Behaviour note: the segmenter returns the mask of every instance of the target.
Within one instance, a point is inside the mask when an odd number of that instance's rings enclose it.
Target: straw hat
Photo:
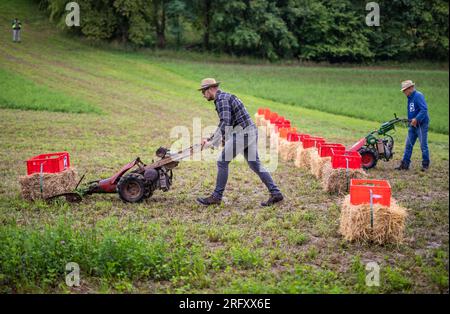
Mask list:
[[[206,78],[201,81],[201,85],[199,89],[198,89],[199,91],[202,90],[212,87],[218,86],[221,83],[212,78]]]
[[[401,90],[402,92],[408,88],[412,86],[415,86],[415,83],[414,82],[410,80],[405,80],[407,81],[403,81],[401,84]]]

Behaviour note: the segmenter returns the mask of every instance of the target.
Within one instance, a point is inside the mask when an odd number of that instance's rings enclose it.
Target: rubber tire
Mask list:
[[[125,202],[135,203],[143,201],[143,199],[150,196],[151,192],[149,188],[146,184],[143,175],[136,173],[130,173],[121,177],[117,185],[117,191],[121,200]],[[137,196],[133,198],[129,198],[124,191],[129,183],[136,183],[140,188],[139,192]]]
[[[360,149],[359,152],[362,158],[361,157],[362,162],[362,168],[366,170],[373,168],[376,166],[378,159],[378,153],[372,149],[370,148],[364,147]],[[366,164],[363,163],[363,160],[366,158],[371,158],[371,162]]]

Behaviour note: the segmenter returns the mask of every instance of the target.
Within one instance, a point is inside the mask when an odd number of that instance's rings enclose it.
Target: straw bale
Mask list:
[[[261,115],[257,113],[256,112],[254,116],[255,118],[255,122],[256,126],[260,126],[261,124],[261,120],[264,119],[264,115]]]
[[[300,164],[300,156],[303,149],[303,146],[301,142],[300,142],[297,148],[297,149],[294,161],[294,165],[299,168],[303,165]]]
[[[330,193],[336,193],[340,194],[348,191],[348,184],[351,179],[359,179],[366,178],[367,176],[366,172],[361,169],[348,169],[348,179],[347,176],[347,168],[338,168],[336,169],[332,168],[331,162],[325,164],[322,169],[322,175],[321,184],[324,190]]]
[[[21,187],[22,197],[27,200],[32,201],[39,199],[45,199],[55,195],[73,191],[78,181],[78,176],[76,171],[72,168],[69,168],[64,171],[57,173],[43,173],[43,187],[41,195],[40,173],[36,173],[29,175],[20,177],[19,180]]]
[[[298,147],[300,142],[290,142],[286,140],[283,139],[280,143],[279,150],[280,158],[284,161],[291,161],[295,159],[297,148]]]
[[[311,154],[317,149],[312,147],[311,148],[303,149],[302,149],[297,152],[296,161],[298,167],[303,168],[310,169],[311,161],[310,163],[311,158]]]
[[[342,203],[342,209],[340,219],[340,226],[339,231],[347,241],[358,241],[373,242],[378,244],[393,243],[400,244],[403,240],[405,225],[405,221],[408,210],[398,205],[395,199],[391,198],[391,203],[390,207],[378,204],[373,204],[373,227],[371,226],[370,217],[370,204],[352,205],[350,202],[350,196],[347,194]]]
[[[311,156],[310,167],[311,165],[311,172],[317,179],[321,179],[323,174],[323,169],[325,165],[331,163],[331,157],[320,157],[317,151],[311,154]]]

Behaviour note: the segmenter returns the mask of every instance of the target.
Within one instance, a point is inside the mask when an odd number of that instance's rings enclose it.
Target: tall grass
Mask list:
[[[203,63],[184,61],[174,61],[152,60],[163,67],[188,79],[199,82],[203,77],[214,77],[222,82],[224,89],[237,93],[241,93],[295,106],[299,106],[351,117],[380,122],[392,119],[395,112],[398,116],[407,116],[407,102],[405,97],[400,91],[400,82],[407,79],[416,81],[418,89],[423,92],[428,103],[431,121],[430,129],[439,133],[448,134],[449,103],[449,84],[448,71],[384,69],[365,68],[359,67],[352,68],[342,67],[318,67],[242,65],[215,63]]]
[[[4,108],[28,110],[33,110],[78,113],[90,113],[101,114],[102,112],[98,107],[86,102],[64,94],[58,91],[54,91],[44,86],[39,85],[32,81],[24,78],[18,75],[4,70],[0,68],[0,108]]]

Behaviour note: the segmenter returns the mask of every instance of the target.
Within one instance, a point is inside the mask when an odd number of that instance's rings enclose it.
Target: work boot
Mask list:
[[[211,195],[211,196],[204,198],[197,198],[197,202],[202,205],[207,206],[213,205],[217,205],[221,204],[222,201],[219,199],[218,199]]]
[[[275,204],[276,203],[281,202],[284,198],[282,194],[279,194],[275,195],[271,195],[267,202],[263,202],[262,201],[261,206],[265,207],[267,206],[271,206]]]
[[[402,160],[399,166],[394,169],[396,170],[409,170],[409,165],[408,165],[403,161]]]
[[[427,164],[423,164],[421,170],[423,172],[424,172],[428,171],[429,167],[429,165]]]

